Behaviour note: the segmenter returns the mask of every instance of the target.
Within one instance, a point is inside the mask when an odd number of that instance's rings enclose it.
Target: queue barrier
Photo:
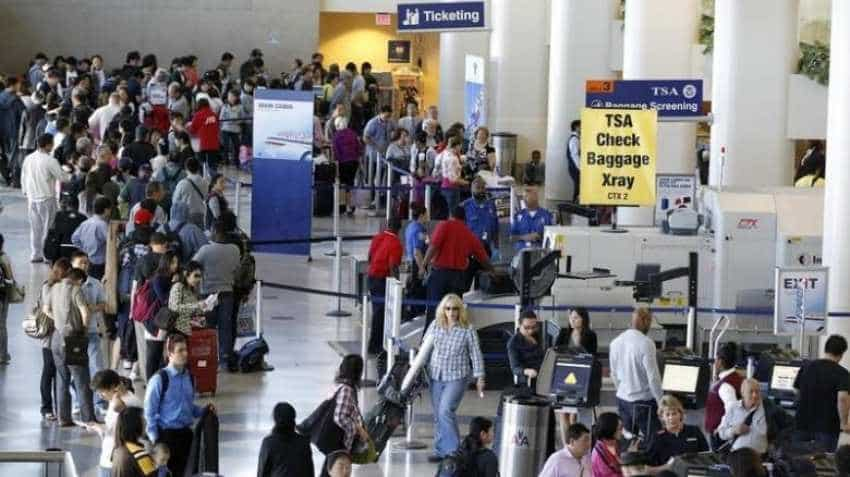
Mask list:
[[[79,474],[76,468],[73,456],[70,452],[59,449],[48,449],[44,451],[4,451],[0,452],[0,464],[43,464],[43,477],[78,477]]]

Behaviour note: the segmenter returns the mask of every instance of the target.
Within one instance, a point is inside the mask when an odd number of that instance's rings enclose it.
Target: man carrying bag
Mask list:
[[[72,269],[66,278],[51,287],[44,310],[54,320],[55,332],[50,343],[57,371],[57,401],[60,426],[65,427],[72,426],[70,386],[73,379],[80,404],[80,415],[82,423],[93,424],[95,419],[87,356],[88,339],[87,332],[90,313],[80,287],[87,277],[84,271],[77,269]]]

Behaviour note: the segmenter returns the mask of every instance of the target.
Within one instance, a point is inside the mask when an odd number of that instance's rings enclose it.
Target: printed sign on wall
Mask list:
[[[584,108],[581,115],[582,129],[581,139],[580,194],[579,203],[586,205],[639,206],[655,206],[655,181],[657,126],[657,112],[653,110],[609,110]]]
[[[823,334],[825,329],[825,322],[827,311],[828,267],[805,267],[787,268],[777,267],[776,271],[775,292],[774,332],[778,335],[799,335],[801,318],[805,315],[805,334]]]

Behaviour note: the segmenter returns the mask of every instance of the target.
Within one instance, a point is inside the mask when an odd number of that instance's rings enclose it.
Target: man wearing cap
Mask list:
[[[56,190],[56,181],[63,182],[69,180],[71,176],[64,171],[55,158],[50,154],[53,144],[53,136],[49,134],[42,134],[37,141],[38,149],[26,157],[22,169],[22,192],[28,201],[28,213],[30,224],[31,262],[36,263],[43,262],[43,253],[44,243],[47,233],[51,226],[57,209]]]

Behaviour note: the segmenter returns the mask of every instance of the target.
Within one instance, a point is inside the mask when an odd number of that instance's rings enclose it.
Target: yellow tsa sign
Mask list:
[[[657,125],[657,110],[642,110],[598,109],[584,108],[581,115],[580,203],[587,205],[620,205],[655,206]]]

